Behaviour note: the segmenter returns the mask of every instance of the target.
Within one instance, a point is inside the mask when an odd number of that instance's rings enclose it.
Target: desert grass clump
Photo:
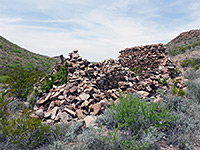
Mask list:
[[[188,93],[191,98],[197,102],[200,103],[200,83],[196,82],[192,80],[189,80],[186,84],[186,85],[188,89]]]
[[[200,132],[200,121],[199,123],[200,117],[200,106],[191,99],[185,99],[181,97],[177,96],[172,96],[168,94],[164,94],[166,95],[163,95],[164,103],[166,103],[171,110],[171,115],[177,116],[176,117],[176,119],[169,122],[169,127],[164,131],[166,138],[167,144],[169,145],[173,145],[174,147],[178,147],[181,149],[193,149],[195,142],[199,137],[198,136]]]

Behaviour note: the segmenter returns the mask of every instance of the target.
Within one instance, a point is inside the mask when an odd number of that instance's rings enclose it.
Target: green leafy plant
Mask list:
[[[9,120],[7,120],[6,125],[4,123],[1,127],[1,129],[8,142],[14,146],[20,149],[32,149],[40,145],[46,141],[47,141],[46,135],[49,133],[49,126],[42,124],[41,120],[34,118],[33,119],[29,117],[29,114],[26,110],[22,115],[22,116],[15,117]]]
[[[134,68],[133,67],[129,68],[131,69],[129,70],[133,72],[137,75],[142,72],[142,68],[139,66],[138,66]]]
[[[167,85],[167,78],[160,79],[159,77],[158,82],[163,85]]]
[[[57,82],[55,81],[59,80],[61,84],[66,83],[67,79],[67,63],[65,63],[62,67],[61,65],[59,72],[58,72],[54,75],[47,75],[45,78],[45,80],[42,86],[42,90],[45,92],[46,92],[53,87],[53,85]]]
[[[175,86],[174,85],[171,89],[172,94],[175,95],[183,97],[186,93],[185,94],[185,90],[184,92],[182,88],[178,88]]]
[[[195,66],[194,65],[194,69],[195,71],[199,69],[200,68],[200,64],[199,64]]]
[[[195,58],[191,59],[186,59],[181,62],[181,66],[184,67],[188,67],[189,66],[190,67],[194,67],[199,64],[200,64],[200,58]]]
[[[194,48],[199,45],[200,45],[200,41],[196,41],[192,43],[192,48]]]
[[[21,51],[19,50],[12,50],[12,52],[17,53],[21,53]]]
[[[117,121],[117,125],[116,127],[123,132],[123,136],[121,135],[120,137],[124,137],[119,140],[118,140],[124,148],[129,149],[142,149],[143,147],[147,147],[148,143],[142,143],[140,139],[141,135],[150,131],[150,127],[154,127],[160,130],[167,127],[169,125],[169,121],[173,120],[174,118],[175,117],[170,115],[170,109],[167,109],[167,105],[165,106],[160,105],[160,103],[157,104],[153,102],[149,103],[143,100],[132,94],[127,94],[127,96],[122,97],[121,95],[120,97],[120,101],[118,105],[116,105],[112,104],[110,108],[110,112],[113,116],[116,121]],[[109,135],[116,140],[116,136],[117,137],[115,133]]]
[[[21,66],[17,67],[15,67],[9,71],[9,77],[2,83],[7,84],[8,84],[8,88],[9,88],[8,92],[13,95],[20,99],[21,100],[26,100],[27,96],[32,89],[33,88],[33,84],[37,81],[39,77],[43,75],[44,74],[40,71],[38,71],[27,69],[25,69]]]
[[[5,82],[9,77],[10,76],[0,76],[0,83]]]

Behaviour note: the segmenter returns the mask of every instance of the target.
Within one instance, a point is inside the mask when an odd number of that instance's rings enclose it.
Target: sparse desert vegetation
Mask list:
[[[190,67],[187,71],[181,73],[167,57],[165,54],[165,47],[161,44],[156,44],[125,49],[132,54],[134,65],[131,61],[131,67],[126,62],[127,51],[123,51],[120,60],[127,66],[123,66],[119,61],[111,59],[103,61],[102,63],[91,63],[79,56],[78,50],[74,50],[70,58],[62,64],[60,63],[55,66],[53,71],[49,74],[49,70],[55,62],[51,59],[46,57],[31,54],[23,49],[19,49],[16,45],[11,45],[16,48],[10,48],[10,44],[2,38],[0,42],[0,50],[17,58],[12,63],[4,64],[11,58],[2,56],[1,63],[2,67],[6,66],[6,73],[0,75],[0,149],[10,150],[16,150],[20,149],[25,150],[31,149],[40,150],[151,150],[168,149],[193,150],[199,148],[200,142],[200,89],[199,58],[187,59],[183,60],[179,68]],[[188,39],[175,38],[174,43],[168,44],[168,47],[183,43],[187,44],[175,50],[177,55],[186,51],[197,48],[199,43],[188,35]],[[17,54],[23,54],[24,64],[18,64],[21,60]],[[145,55],[138,54],[141,50],[145,51]],[[40,65],[34,69],[35,64]],[[45,70],[38,69],[42,66]],[[186,45],[190,43],[191,46]]]

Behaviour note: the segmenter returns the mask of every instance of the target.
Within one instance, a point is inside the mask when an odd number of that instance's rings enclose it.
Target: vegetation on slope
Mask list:
[[[6,74],[7,71],[14,67],[21,65],[25,68],[30,69],[39,70],[45,72],[43,73],[48,73],[52,67],[56,64],[56,60],[49,57],[33,53],[18,46],[10,42],[1,36],[0,37],[0,77],[2,74]]]
[[[181,33],[181,34],[165,45],[170,56],[174,56],[179,54],[183,54],[187,52],[187,51],[189,52],[194,51],[198,49],[198,46],[200,46],[200,30],[192,30],[190,31]]]
[[[186,85],[188,89],[185,94],[177,94],[174,97],[172,88],[166,93],[159,92],[162,96],[162,103],[154,103],[152,99],[142,99],[137,95],[133,93],[127,93],[120,97],[119,105],[112,104],[97,120],[98,127],[91,126],[88,128],[83,128],[83,122],[75,122],[70,126],[65,124],[50,126],[43,123],[37,118],[30,118],[31,111],[24,104],[32,90],[33,85],[39,77],[39,72],[30,69],[29,67],[25,68],[17,65],[18,67],[12,66],[10,71],[9,76],[1,76],[0,80],[5,83],[9,83],[9,90],[0,92],[0,149],[11,149],[15,150],[22,149],[27,149],[74,150],[144,150],[142,149],[153,150],[159,149],[163,145],[167,146],[171,145],[176,148],[182,150],[193,150],[198,143],[200,132],[200,94],[200,84],[194,81],[192,77],[193,72],[187,75],[189,80]],[[47,76],[43,86],[44,91],[48,90],[56,80],[60,80],[66,83],[66,75],[67,73],[65,65],[58,73],[52,76]],[[10,101],[6,98],[10,92],[16,97],[20,98],[20,101]],[[184,61],[185,65],[196,65],[197,61],[190,60],[192,61]],[[165,79],[159,79],[159,84],[166,84],[167,80]],[[33,102],[37,100],[37,91],[35,91],[35,97],[33,97]],[[15,49],[11,53],[20,53],[20,51]],[[22,112],[24,113],[18,113],[19,108]]]

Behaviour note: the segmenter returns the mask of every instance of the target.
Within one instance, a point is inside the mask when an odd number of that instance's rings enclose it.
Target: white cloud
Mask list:
[[[78,48],[80,53],[83,57],[93,61],[99,61],[103,59],[112,57],[116,58],[119,54],[118,52],[122,49],[136,45],[141,45],[155,43],[162,41],[169,41],[184,30],[190,30],[190,28],[199,27],[199,8],[194,5],[188,5],[188,7],[191,11],[188,20],[192,18],[192,22],[185,22],[185,24],[177,24],[177,22],[166,22],[164,23],[157,19],[165,19],[160,13],[164,8],[166,9],[172,7],[185,5],[185,1],[183,2],[177,1],[172,4],[165,3],[167,4],[162,7],[163,3],[156,3],[156,0],[147,0],[143,1],[135,0],[110,0],[103,2],[99,0],[95,1],[89,0],[75,0],[77,1],[60,0],[56,1],[52,0],[44,0],[32,1],[32,2],[21,0],[16,9],[18,15],[12,14],[16,17],[10,17],[0,16],[0,34],[13,41],[21,46],[38,53],[53,56],[63,54],[67,56],[70,51],[74,48]],[[44,17],[35,16],[35,13],[42,14]],[[30,7],[30,13],[28,16],[25,12],[29,12]]]

